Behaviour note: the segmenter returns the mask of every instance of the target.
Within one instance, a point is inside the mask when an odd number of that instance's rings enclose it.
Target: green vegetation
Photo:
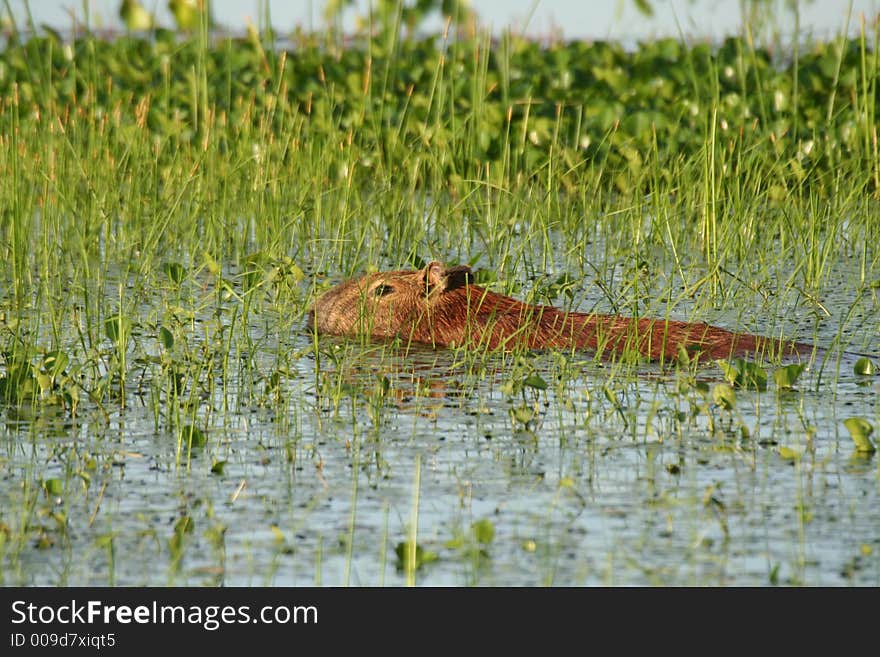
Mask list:
[[[66,41],[53,34],[24,38],[14,26],[0,61],[0,111],[4,148],[2,279],[14,371],[8,378],[7,395],[54,390],[70,405],[77,389],[64,376],[71,346],[93,353],[106,336],[116,348],[101,356],[124,393],[131,327],[152,322],[166,352],[174,349],[171,317],[144,317],[132,300],[161,285],[183,295],[188,274],[217,293],[178,306],[175,321],[194,308],[233,295],[246,321],[256,299],[268,292],[287,307],[304,308],[303,270],[350,274],[368,267],[397,266],[435,254],[529,277],[553,275],[554,284],[534,288],[551,302],[582,280],[611,286],[609,267],[626,266],[621,289],[605,289],[606,302],[624,313],[677,311],[682,301],[707,294],[715,306],[744,291],[752,307],[777,294],[822,315],[822,286],[840,259],[859,260],[858,296],[877,288],[877,199],[880,177],[876,124],[878,54],[876,25],[859,39],[806,45],[795,61],[733,37],[716,47],[668,40],[643,44],[633,53],[614,43],[578,42],[544,45],[505,34],[497,43],[482,33],[397,39],[392,31],[360,36],[344,46],[303,33],[281,45],[270,32],[237,38],[200,34],[188,39],[166,30],[105,40],[84,32]],[[673,295],[648,288],[642,279],[659,275],[685,289]],[[33,332],[48,334],[39,357],[59,360],[35,363]],[[61,344],[62,326],[79,326],[79,340]],[[25,386],[30,369],[45,379],[39,386]],[[82,370],[94,394],[96,369]],[[498,281],[515,292],[516,277]],[[223,275],[235,264],[238,278]]]
[[[739,36],[714,44],[661,40],[630,48],[607,42],[539,43],[509,34],[495,38],[460,19],[444,34],[416,35],[417,18],[383,2],[386,11],[361,33],[294,34],[284,40],[265,28],[236,37],[210,31],[207,12],[178,34],[129,12],[131,31],[108,39],[87,30],[61,36],[13,19],[0,52],[0,408],[3,419],[0,471],[13,473],[0,488],[0,583],[82,581],[72,568],[82,550],[95,566],[86,583],[224,582],[272,583],[296,562],[319,585],[326,568],[342,560],[342,583],[383,583],[386,573],[401,583],[460,581],[521,582],[497,563],[525,561],[541,583],[553,583],[578,540],[630,512],[645,529],[621,551],[611,539],[592,546],[608,553],[576,565],[571,581],[685,583],[725,581],[719,548],[743,539],[744,488],[774,497],[781,478],[797,511],[788,549],[769,558],[765,582],[821,582],[807,556],[812,480],[831,473],[877,499],[872,426],[877,424],[875,358],[839,367],[847,350],[876,356],[880,342],[880,155],[877,144],[880,23],[865,24],[858,38],[766,48]],[[367,269],[424,265],[430,259],[474,265],[479,282],[529,301],[630,315],[682,318],[819,344],[816,366],[738,361],[700,368],[683,360],[662,370],[630,358],[595,363],[590,354],[474,354],[320,338],[303,329],[309,302],[326,284]],[[876,527],[876,506],[862,501],[829,511],[832,541],[848,527]],[[847,577],[877,581],[879,547],[848,548]],[[682,569],[642,564],[637,553],[659,536],[673,544]],[[126,479],[160,489],[161,520]],[[859,456],[838,469],[836,459],[846,428]],[[636,511],[614,496],[622,479],[637,491]],[[55,558],[53,574],[36,574],[34,550]],[[341,515],[329,515],[329,490],[348,503]],[[158,580],[131,562],[162,563]],[[526,498],[541,506],[509,519]],[[832,410],[848,394],[846,423]],[[379,560],[356,568],[366,552]]]

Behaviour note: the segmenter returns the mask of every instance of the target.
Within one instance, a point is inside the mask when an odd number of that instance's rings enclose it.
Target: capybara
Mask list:
[[[320,295],[309,312],[309,325],[319,333],[348,336],[366,335],[375,338],[396,338],[441,347],[484,347],[492,350],[533,349],[584,349],[606,354],[634,352],[653,360],[679,359],[684,353],[689,359],[725,359],[748,356],[781,357],[809,357],[814,351],[813,345],[729,331],[712,325],[665,319],[631,318],[616,315],[568,312],[547,305],[530,305],[475,285],[470,267],[463,265],[448,267],[432,261],[423,269],[373,273],[341,283]]]

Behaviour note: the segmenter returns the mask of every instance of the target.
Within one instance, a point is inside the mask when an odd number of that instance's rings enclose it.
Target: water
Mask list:
[[[145,359],[160,354],[143,322],[129,354],[131,362],[126,408],[105,401],[106,415],[85,399],[76,418],[63,411],[5,408],[0,438],[0,570],[4,585],[402,585],[408,582],[395,550],[417,524],[417,544],[437,558],[414,572],[416,585],[779,585],[876,586],[880,581],[880,495],[877,456],[858,456],[843,420],[858,415],[877,425],[878,378],[853,375],[851,357],[818,375],[815,364],[791,392],[779,392],[771,381],[766,391],[738,390],[733,411],[714,404],[712,390],[724,377],[712,364],[692,373],[648,364],[629,366],[593,360],[589,354],[546,353],[476,358],[463,353],[321,338],[318,359],[301,317],[256,304],[248,317],[248,341],[235,339],[222,348],[233,317],[233,299],[218,318],[209,304],[187,333],[200,384],[191,404],[172,404],[158,364]],[[817,334],[820,344],[832,345],[841,319],[856,301],[842,293],[827,305],[832,317]],[[206,428],[208,443],[189,452],[167,419]],[[875,326],[856,320],[847,341],[866,348],[876,343]],[[533,374],[547,382],[547,390],[521,385]],[[156,289],[154,307],[179,298]],[[479,523],[495,531],[489,541],[473,528]]]

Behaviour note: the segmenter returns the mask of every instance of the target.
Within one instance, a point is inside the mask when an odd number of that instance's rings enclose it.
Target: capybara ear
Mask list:
[[[444,276],[445,268],[443,264],[437,261],[431,261],[425,268],[423,271],[423,279],[426,287],[426,291],[430,291],[435,288],[444,284]]]
[[[473,275],[469,265],[459,265],[449,268],[445,268],[443,264],[436,261],[432,261],[421,271],[427,294],[428,293],[439,290],[441,292],[450,290],[465,286],[473,281]]]

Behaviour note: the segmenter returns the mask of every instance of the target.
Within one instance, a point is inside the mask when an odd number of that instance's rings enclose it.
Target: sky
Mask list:
[[[714,38],[738,33],[741,23],[741,0],[652,0],[656,16],[649,18],[637,13],[633,0],[472,0],[471,5],[479,15],[482,23],[497,33],[507,28],[536,37],[554,35],[572,39],[641,39],[662,36],[683,36],[697,38]],[[861,14],[870,22],[880,13],[880,0],[800,0],[801,34],[825,39],[838,34],[846,27],[848,33],[853,34],[859,30]],[[119,27],[117,14],[120,0],[30,0],[29,5],[36,24],[45,23],[61,30],[71,27],[71,11],[82,19],[84,2],[88,2],[94,27]],[[321,27],[325,0],[268,0],[273,25],[279,31],[291,30],[298,25],[308,29]],[[259,10],[267,0],[212,0],[216,22],[233,30],[243,29],[248,19],[257,25]],[[145,7],[155,12],[160,24],[173,26],[166,0],[141,0]],[[356,15],[364,15],[369,0],[358,0],[357,8],[347,10],[343,25],[353,27]],[[24,19],[25,0],[9,0],[17,22]],[[794,34],[793,20],[781,24],[782,34]],[[430,29],[441,29],[442,23],[438,17],[425,26]],[[847,26],[847,9],[851,3],[853,11]],[[778,6],[783,6],[783,0],[774,0]]]

